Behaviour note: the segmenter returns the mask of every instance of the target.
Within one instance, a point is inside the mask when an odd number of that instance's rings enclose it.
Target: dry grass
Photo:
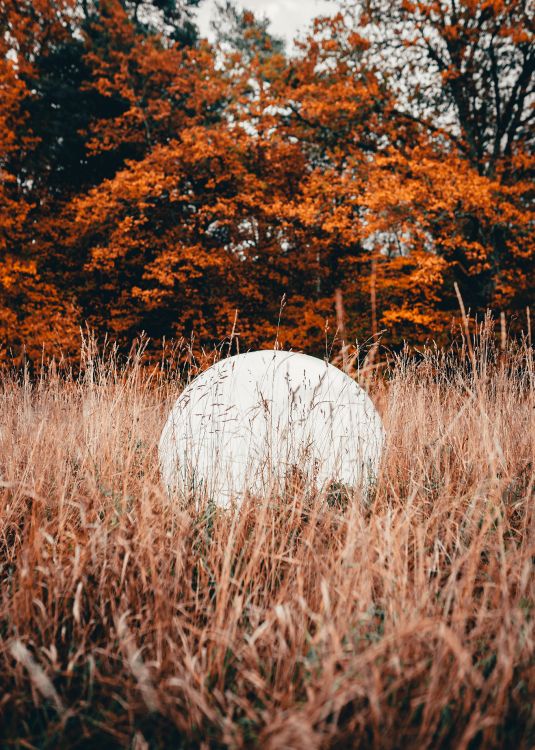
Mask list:
[[[169,373],[150,371],[135,357],[120,369],[113,357],[87,357],[80,377],[68,379],[52,371],[34,382],[6,374],[1,385],[0,485],[1,643],[0,739],[5,747],[261,748],[426,748],[531,747],[535,744],[534,603],[535,376],[532,353],[525,344],[500,355],[486,337],[465,365],[455,353],[398,358],[371,387],[383,413],[389,441],[375,495],[366,505],[356,498],[338,505],[294,491],[286,496],[248,500],[240,515],[171,505],[159,484],[156,446],[166,413],[180,386]]]

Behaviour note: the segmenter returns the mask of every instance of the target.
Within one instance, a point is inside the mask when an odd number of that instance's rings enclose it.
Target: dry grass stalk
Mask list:
[[[20,640],[16,640],[10,645],[9,650],[14,659],[26,669],[29,675],[32,684],[42,696],[53,704],[59,714],[63,714],[64,710],[62,702],[53,684],[42,668],[34,659],[29,651]]]

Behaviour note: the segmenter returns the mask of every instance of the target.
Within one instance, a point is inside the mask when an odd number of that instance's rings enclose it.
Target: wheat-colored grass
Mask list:
[[[120,367],[113,353],[100,357],[86,350],[80,376],[70,378],[53,367],[33,378],[5,373],[0,387],[0,628],[0,743],[7,747],[262,748],[266,750],[365,747],[392,748],[532,747],[535,743],[534,581],[535,381],[532,352],[525,342],[497,352],[487,331],[472,351],[406,353],[375,373],[368,385],[382,413],[389,439],[373,497],[312,497],[298,484],[279,497],[248,498],[239,514],[171,503],[160,485],[156,446],[164,420],[180,386],[172,367],[148,368],[137,355]]]

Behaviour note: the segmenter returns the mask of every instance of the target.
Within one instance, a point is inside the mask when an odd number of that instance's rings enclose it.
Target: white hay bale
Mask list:
[[[171,494],[188,495],[192,492],[204,494],[222,508],[241,501],[245,493],[263,494],[283,489],[289,477],[297,476],[321,491],[334,482],[350,487],[367,486],[376,476],[384,440],[384,432],[380,417],[366,392],[343,372],[319,359],[304,354],[269,350],[246,353],[222,360],[197,377],[182,393],[173,408],[163,430],[159,446],[159,454],[163,481]]]

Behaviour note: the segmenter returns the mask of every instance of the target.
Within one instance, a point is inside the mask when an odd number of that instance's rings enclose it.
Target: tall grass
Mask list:
[[[157,443],[166,415],[181,386],[173,367],[145,367],[141,353],[120,366],[114,353],[85,352],[81,374],[69,377],[52,367],[34,379],[5,373],[0,386],[0,686],[0,740],[6,747],[261,748],[425,748],[532,747],[535,743],[534,579],[535,379],[532,350],[524,343],[499,351],[485,331],[469,351],[402,353],[367,383],[382,413],[388,438],[380,474],[372,498],[313,497],[297,484],[283,495],[248,498],[238,514],[170,502],[159,481]]]

